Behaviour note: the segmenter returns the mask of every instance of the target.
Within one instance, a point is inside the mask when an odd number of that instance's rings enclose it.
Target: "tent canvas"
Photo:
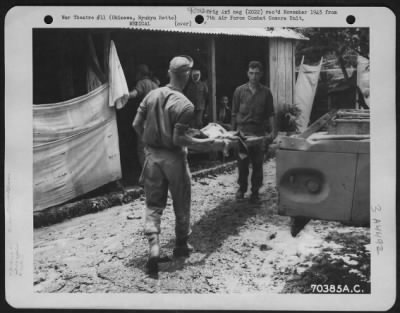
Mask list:
[[[128,90],[124,75],[117,55],[115,46],[112,41],[109,58],[109,83],[104,84],[82,96],[62,102],[38,105],[33,106],[33,131],[34,137],[33,150],[34,204],[34,212],[62,203],[93,190],[112,181],[118,180],[122,176],[121,171],[118,132],[114,104],[121,108],[125,105],[128,94]]]
[[[298,119],[298,123],[299,131],[302,132],[307,128],[310,120],[311,111],[317,87],[323,59],[322,58],[318,66],[314,66],[303,64],[304,56],[300,64],[299,73],[296,81],[295,88],[294,99],[294,103],[301,111],[300,115]]]

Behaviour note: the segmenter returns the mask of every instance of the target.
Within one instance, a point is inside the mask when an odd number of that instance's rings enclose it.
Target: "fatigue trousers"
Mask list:
[[[258,193],[259,190],[263,183],[263,169],[264,153],[264,149],[261,145],[259,146],[254,146],[248,147],[248,156],[242,160],[238,155],[237,158],[237,162],[239,175],[238,179],[239,189],[244,193],[247,191],[248,187],[249,165],[251,162],[252,166],[251,187],[252,193]]]
[[[190,233],[190,216],[191,194],[191,178],[187,160],[187,154],[181,151],[178,152],[165,149],[158,149],[146,147],[145,152],[146,156],[141,179],[144,185],[146,200],[145,227],[145,235],[157,233],[158,235],[160,231],[161,216],[166,206],[169,189],[171,194],[175,216],[175,232],[177,241],[187,239]]]

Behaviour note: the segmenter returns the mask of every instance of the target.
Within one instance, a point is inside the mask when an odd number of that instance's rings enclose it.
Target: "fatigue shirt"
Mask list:
[[[158,85],[149,78],[147,77],[145,77],[137,82],[135,88],[138,94],[139,100],[142,100],[150,91],[155,89],[158,88]]]
[[[154,148],[168,149],[174,151],[184,151],[186,150],[182,147],[174,145],[173,140],[173,134],[175,128],[179,130],[184,131],[189,128],[189,124],[193,118],[194,114],[194,105],[178,90],[169,85],[150,91],[148,95],[144,98],[139,107],[137,114],[141,114],[144,121],[144,126],[143,141],[145,145]]]
[[[243,132],[247,135],[253,135],[260,136],[265,135],[266,127],[269,117],[273,116],[274,114],[273,98],[269,88],[263,85],[259,85],[254,94],[252,92],[249,86],[249,82],[236,88],[232,101],[232,119],[236,119],[237,125],[237,129]]]
[[[208,95],[208,88],[206,83],[201,81],[196,82],[190,81],[186,88],[185,93],[189,100],[194,104],[195,108],[195,110],[204,110]]]

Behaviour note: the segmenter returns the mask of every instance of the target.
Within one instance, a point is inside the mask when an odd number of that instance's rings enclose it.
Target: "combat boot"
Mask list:
[[[255,204],[259,204],[261,200],[260,201],[259,193],[257,192],[252,192],[251,196],[250,197],[250,203]]]
[[[176,241],[176,245],[173,251],[174,258],[175,257],[189,257],[190,253],[193,251],[193,247],[188,243],[188,238],[184,238],[186,239],[177,239]]]
[[[151,234],[146,237],[148,237],[149,247],[149,258],[146,266],[147,268],[147,272],[151,278],[158,278],[158,264],[160,256],[159,234]]]
[[[240,188],[236,193],[235,198],[236,196],[236,200],[243,200],[244,198],[244,193]]]

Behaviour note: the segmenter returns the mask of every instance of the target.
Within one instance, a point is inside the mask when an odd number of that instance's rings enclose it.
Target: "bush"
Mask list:
[[[299,130],[298,119],[301,113],[301,111],[298,106],[293,104],[288,104],[290,105],[284,105],[285,109],[281,111],[280,116],[280,125],[281,131],[290,132],[298,132]]]

